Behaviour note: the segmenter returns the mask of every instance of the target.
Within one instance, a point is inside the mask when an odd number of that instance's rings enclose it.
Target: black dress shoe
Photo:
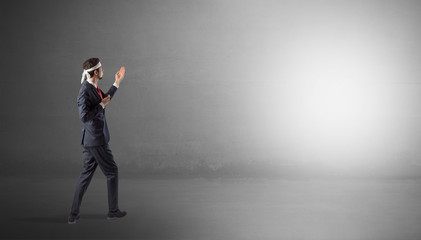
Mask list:
[[[76,222],[80,217],[79,215],[71,215],[73,214],[69,215],[68,220],[68,224],[75,224]]]
[[[122,218],[127,215],[127,212],[118,210],[115,212],[109,212],[107,215],[107,220],[114,220],[120,218]]]

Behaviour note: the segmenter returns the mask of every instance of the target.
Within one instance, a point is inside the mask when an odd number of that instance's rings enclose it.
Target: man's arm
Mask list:
[[[112,99],[114,95],[119,87],[119,86],[125,75],[125,67],[121,67],[119,71],[115,74],[115,81],[113,85],[108,91],[107,93],[103,93],[103,96],[108,96],[109,94]]]
[[[100,104],[96,105],[97,106],[92,106],[90,102],[86,93],[82,93],[84,94],[79,95],[78,100],[78,104],[79,116],[80,120],[84,123],[89,121],[95,118],[99,112],[103,110],[103,109]]]
[[[109,90],[105,93],[101,91],[103,95],[104,96],[108,96],[109,94],[112,99],[114,95],[117,91],[118,88],[114,83],[113,86],[111,86]]]
[[[79,116],[80,120],[84,123],[89,121],[95,118],[103,109],[110,101],[110,96],[108,96],[101,101],[102,105],[100,104],[93,106],[92,105],[88,98],[88,95],[85,93],[78,96],[78,104]]]

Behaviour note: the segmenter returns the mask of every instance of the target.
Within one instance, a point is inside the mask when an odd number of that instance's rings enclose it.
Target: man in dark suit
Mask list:
[[[105,108],[112,99],[125,75],[125,69],[123,66],[115,75],[115,81],[112,87],[105,93],[99,89],[98,82],[103,76],[103,68],[98,58],[90,58],[84,62],[83,66],[84,70],[81,81],[82,85],[77,98],[79,116],[83,124],[81,139],[81,144],[83,147],[83,154],[84,168],[80,176],[75,192],[72,206],[68,221],[69,224],[74,224],[79,218],[80,207],[83,196],[91,180],[98,165],[107,178],[108,198],[109,210],[107,216],[108,220],[124,217],[127,213],[119,210],[118,203],[118,169],[113,157],[112,152],[108,144],[110,138],[105,115]]]

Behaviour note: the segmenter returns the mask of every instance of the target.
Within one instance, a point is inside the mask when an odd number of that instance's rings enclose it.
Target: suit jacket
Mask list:
[[[89,147],[100,146],[108,144],[110,139],[110,135],[108,129],[105,115],[105,111],[100,104],[101,98],[96,88],[87,81],[85,81],[82,86],[79,92],[77,100],[80,120],[83,122],[83,126],[81,138],[81,144],[85,147]],[[116,86],[112,86],[107,93],[101,92],[103,97],[107,97],[109,93],[112,99],[117,90]]]

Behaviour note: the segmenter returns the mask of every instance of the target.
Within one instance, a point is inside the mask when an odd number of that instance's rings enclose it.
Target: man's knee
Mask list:
[[[107,174],[106,174],[108,178],[117,178],[118,176],[118,167],[116,166],[111,168],[110,168],[108,172],[107,170]]]

